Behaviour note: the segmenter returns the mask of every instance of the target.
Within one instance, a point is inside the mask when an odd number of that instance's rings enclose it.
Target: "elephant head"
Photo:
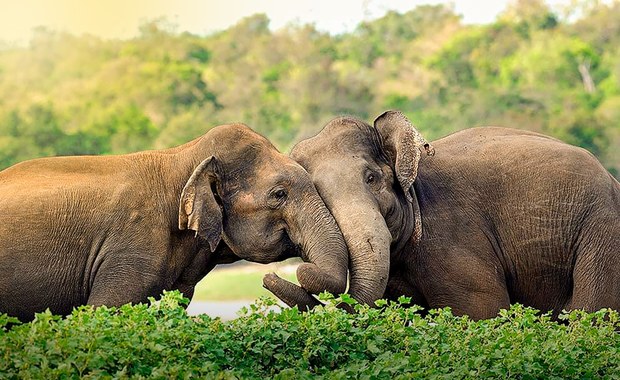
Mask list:
[[[298,267],[297,275],[300,283],[305,290],[315,294],[326,290],[340,294],[346,289],[348,253],[342,236],[335,221],[318,194],[307,172],[296,162],[277,151],[269,141],[244,125],[226,125],[213,128],[190,151],[208,152],[208,157],[196,165],[194,171],[182,190],[179,205],[179,230],[191,230],[213,251],[224,249],[231,251],[234,257],[261,263],[278,261],[299,255],[305,262]]]
[[[418,165],[423,149],[431,156],[435,151],[421,136],[402,113],[397,111],[388,111],[378,117],[373,126],[351,117],[340,117],[329,122],[318,135],[300,142],[292,149],[290,156],[304,167],[310,174],[319,193],[340,227],[349,250],[350,258],[350,281],[349,294],[360,302],[371,304],[384,295],[389,275],[390,261],[390,252],[398,252],[409,240],[421,238],[423,226],[413,185],[417,175]]]

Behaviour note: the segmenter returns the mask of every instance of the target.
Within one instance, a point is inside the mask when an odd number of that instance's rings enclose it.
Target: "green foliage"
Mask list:
[[[521,0],[512,2],[494,23],[473,26],[463,25],[451,7],[425,4],[405,13],[389,12],[379,19],[364,21],[353,32],[334,36],[320,32],[310,25],[295,25],[271,32],[268,18],[263,14],[249,16],[227,30],[203,37],[179,32],[164,19],[143,24],[140,36],[132,40],[112,41],[39,29],[28,47],[0,49],[0,169],[32,157],[74,154],[110,154],[178,145],[205,133],[210,128],[221,123],[244,122],[273,141],[278,148],[286,151],[298,140],[315,134],[330,118],[347,113],[368,120],[390,107],[403,110],[426,136],[433,139],[464,128],[490,124],[539,131],[589,149],[616,176],[620,171],[620,113],[616,112],[620,93],[620,2],[577,1],[557,15],[541,0]]]
[[[276,379],[303,378],[541,378],[573,379],[592,378],[617,378],[620,373],[620,322],[618,313],[606,309],[590,314],[576,311],[563,315],[564,323],[559,324],[531,309],[517,305],[501,312],[497,318],[475,322],[465,317],[454,317],[449,309],[433,310],[423,318],[416,307],[402,307],[410,301],[404,297],[397,302],[379,301],[376,308],[358,305],[351,299],[335,298],[326,294],[321,296],[326,305],[307,313],[287,308],[279,310],[272,299],[263,298],[242,312],[240,318],[226,322],[203,315],[190,318],[183,308],[188,302],[177,292],[168,292],[159,300],[150,299],[150,305],[126,305],[119,308],[81,307],[64,319],[46,312],[38,314],[33,323],[21,324],[0,315],[0,377],[41,379],[62,378],[272,378]],[[344,301],[353,305],[357,313],[350,315],[335,305]]]

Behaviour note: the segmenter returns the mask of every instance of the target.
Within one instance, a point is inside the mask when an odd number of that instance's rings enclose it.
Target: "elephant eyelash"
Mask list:
[[[277,209],[278,208],[284,204],[288,197],[288,193],[286,189],[276,187],[278,188],[276,188],[269,192],[268,199],[268,206],[273,209]]]
[[[374,170],[370,168],[367,168],[365,172],[365,182],[370,185],[375,184],[381,181],[382,179],[382,175],[380,171]]]

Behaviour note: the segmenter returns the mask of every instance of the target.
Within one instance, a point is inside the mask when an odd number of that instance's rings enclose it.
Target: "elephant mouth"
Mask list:
[[[281,242],[282,249],[279,255],[274,258],[275,261],[282,261],[290,258],[297,257],[303,257],[303,251],[300,245],[296,244],[292,241],[288,232],[287,228],[283,227],[277,231],[274,235],[276,236],[277,240]]]

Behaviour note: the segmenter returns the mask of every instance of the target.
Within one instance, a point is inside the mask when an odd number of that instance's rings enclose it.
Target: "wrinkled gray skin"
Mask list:
[[[178,289],[191,299],[195,284],[217,264],[233,262],[240,259],[264,263],[300,256],[307,262],[299,267],[298,278],[305,291],[317,293],[327,289],[337,292],[345,291],[348,254],[342,236],[304,169],[292,160],[281,154],[264,138],[243,125],[226,125],[213,128],[203,136],[176,148],[115,156],[56,157],[26,161],[0,172],[0,214],[4,218],[0,234],[0,311],[27,321],[46,308],[57,314],[67,314],[76,306],[85,304],[116,306],[131,302],[143,302],[167,289]]]
[[[371,303],[381,297],[394,299],[401,295],[411,296],[415,303],[427,308],[451,307],[454,313],[478,319],[494,317],[500,309],[517,302],[557,314],[563,309],[597,310],[604,307],[620,309],[620,185],[588,151],[533,132],[495,127],[475,128],[458,132],[434,142],[435,156],[420,158],[420,151],[434,152],[400,112],[389,111],[378,117],[373,127],[355,118],[343,117],[329,122],[318,135],[297,144],[290,155],[309,172],[319,193],[336,219],[349,248],[351,279],[349,293],[360,302]],[[298,304],[308,308],[317,303],[309,296],[297,296]],[[276,288],[273,293],[285,292]]]

